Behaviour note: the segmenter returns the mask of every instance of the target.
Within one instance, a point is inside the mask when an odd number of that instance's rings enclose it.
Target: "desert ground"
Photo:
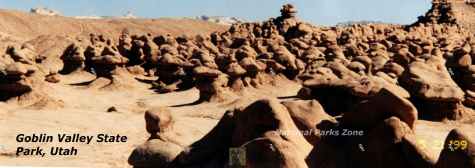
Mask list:
[[[381,167],[442,168],[454,167],[475,168],[475,64],[475,42],[473,24],[474,7],[463,2],[434,1],[432,8],[413,25],[372,24],[343,27],[322,27],[309,24],[297,18],[297,10],[291,5],[282,6],[280,17],[259,23],[243,23],[227,26],[201,21],[186,19],[77,19],[59,16],[43,16],[8,10],[0,10],[0,126],[0,166],[137,167],[228,167],[230,148],[245,147],[247,159],[244,167],[274,167],[297,168],[314,167],[337,168]],[[40,134],[77,133],[88,135],[107,134],[128,136],[126,143],[18,143],[15,138],[19,134]],[[78,156],[15,156],[17,146],[32,147],[73,146],[79,149]],[[363,136],[324,136],[313,133],[307,135],[295,134],[307,131],[346,130],[363,130]],[[449,150],[450,142],[462,142],[468,145]]]

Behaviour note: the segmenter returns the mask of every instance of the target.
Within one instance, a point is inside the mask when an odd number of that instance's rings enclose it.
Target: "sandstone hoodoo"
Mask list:
[[[37,70],[35,59],[36,55],[27,49],[22,47],[22,49],[12,46],[7,49],[7,53],[1,57],[2,61],[0,62],[1,76],[1,87],[2,93],[1,100],[7,100],[13,97],[20,96],[25,93],[32,92],[32,81],[33,75]]]
[[[45,80],[54,81],[51,76],[55,73],[48,72],[48,68],[41,66],[40,64],[45,58],[37,54],[34,47],[27,43],[21,45],[11,46],[7,47],[5,54],[0,55],[0,101],[5,101],[14,102],[24,106],[28,106],[37,108],[41,108],[46,105],[53,105],[56,107],[61,107],[62,103],[48,96],[46,93],[47,88],[45,84]]]

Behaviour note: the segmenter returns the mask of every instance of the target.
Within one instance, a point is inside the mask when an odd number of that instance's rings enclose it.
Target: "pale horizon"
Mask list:
[[[0,7],[4,9],[12,9],[28,12],[31,8],[42,7],[54,10],[59,12],[65,16],[124,16],[129,10],[136,16],[142,18],[163,18],[207,16],[216,16],[235,17],[249,21],[261,21],[269,18],[278,16],[280,7],[284,4],[289,3],[294,4],[299,11],[298,16],[303,20],[314,24],[323,25],[333,25],[344,22],[353,21],[374,21],[398,24],[409,24],[417,20],[417,17],[423,15],[430,7],[430,0],[364,0],[358,1],[336,0],[321,0],[317,1],[297,0],[263,0],[259,1],[245,0],[241,1],[223,0],[222,1],[214,0],[193,1],[189,0],[177,0],[173,1],[159,0],[154,1],[150,0],[132,1],[134,0],[118,0],[113,2],[107,1],[84,0],[75,2],[58,0],[0,0]]]

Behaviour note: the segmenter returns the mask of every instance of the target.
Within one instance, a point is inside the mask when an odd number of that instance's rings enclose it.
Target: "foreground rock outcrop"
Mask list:
[[[344,115],[342,119],[335,118],[327,114],[318,102],[314,100],[297,100],[280,102],[276,99],[265,99],[256,101],[248,106],[228,111],[213,129],[201,139],[187,147],[181,147],[170,141],[152,138],[135,149],[129,159],[129,163],[135,167],[225,167],[231,163],[235,166],[254,167],[282,167],[286,168],[305,167],[390,167],[399,168],[403,167],[416,168],[450,167],[455,161],[462,167],[472,167],[474,159],[472,141],[465,136],[460,130],[454,130],[448,135],[445,146],[439,159],[432,157],[427,149],[419,144],[412,127],[414,120],[414,107],[410,105],[407,99],[395,97],[387,91],[383,90],[375,96],[381,99],[374,100],[369,104],[385,100],[392,96],[393,102],[407,103],[407,107],[396,108],[386,107],[385,112],[379,115],[370,111],[365,112],[356,110]],[[235,157],[245,159],[243,163],[237,164],[230,160]],[[151,123],[147,112],[147,130],[150,130],[150,124],[156,127],[157,123]],[[453,141],[463,141],[464,145],[453,146]],[[160,120],[168,121],[167,115],[161,115]]]

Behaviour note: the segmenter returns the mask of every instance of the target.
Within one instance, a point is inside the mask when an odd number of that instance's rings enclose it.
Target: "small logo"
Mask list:
[[[360,144],[358,145],[360,150],[363,152],[365,152],[366,151],[363,145],[364,144]]]
[[[230,168],[242,168],[246,167],[246,152],[245,148],[230,148],[229,151],[229,164]]]

